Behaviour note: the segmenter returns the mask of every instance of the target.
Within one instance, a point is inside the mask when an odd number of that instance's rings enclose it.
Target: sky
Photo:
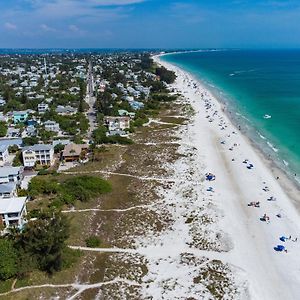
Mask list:
[[[300,0],[179,0],[175,1],[169,0],[0,0],[0,48],[300,48]]]

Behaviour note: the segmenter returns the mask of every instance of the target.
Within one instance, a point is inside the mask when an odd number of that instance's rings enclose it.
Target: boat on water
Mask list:
[[[270,119],[271,117],[271,115],[265,114],[263,118],[266,119]]]

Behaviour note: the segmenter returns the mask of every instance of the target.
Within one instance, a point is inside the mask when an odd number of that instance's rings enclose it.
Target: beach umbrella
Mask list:
[[[280,252],[284,250],[286,248],[282,245],[278,245],[275,247],[274,248],[275,251],[279,251]]]

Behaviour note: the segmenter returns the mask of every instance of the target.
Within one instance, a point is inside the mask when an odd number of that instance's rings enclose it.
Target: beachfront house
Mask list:
[[[127,116],[118,117],[112,116],[108,116],[104,118],[104,123],[107,127],[109,131],[118,130],[122,130],[130,128],[130,118]]]
[[[107,126],[108,129],[107,136],[112,136],[116,135],[125,136],[128,134],[123,130],[131,128],[130,127],[130,117],[126,116],[118,117],[110,116],[108,116],[104,118],[104,125]]]
[[[4,144],[2,146],[0,143],[0,166],[1,166],[5,165],[8,161],[9,156],[8,147],[8,146]]]
[[[7,182],[9,183],[4,183],[0,184],[0,202],[4,199],[13,197],[17,195],[17,183],[15,182]]]
[[[22,151],[23,163],[24,167],[32,168],[37,164],[50,166],[53,165],[54,161],[54,148],[52,145],[46,144],[36,144],[32,146],[27,146],[22,149]]]
[[[26,207],[26,197],[11,197],[13,198],[4,199],[0,199],[0,224],[6,228],[16,226],[14,227],[22,228],[26,221],[25,222],[26,212],[27,214]]]
[[[67,145],[66,145],[63,151],[62,156],[63,160],[67,162],[74,161],[78,161],[83,158],[84,159],[88,151],[88,147],[90,147],[86,144],[79,144],[71,143]]]
[[[0,185],[4,183],[14,182],[19,183],[22,178],[22,173],[23,169],[21,167],[17,167],[5,166],[4,167],[0,167]]]
[[[16,145],[17,146],[20,148],[22,144],[22,139],[20,138],[8,138],[6,139],[0,139],[0,146],[7,146],[7,147]]]
[[[14,111],[13,114],[13,120],[15,124],[19,123],[23,123],[27,120],[28,116],[28,112],[26,111]]]

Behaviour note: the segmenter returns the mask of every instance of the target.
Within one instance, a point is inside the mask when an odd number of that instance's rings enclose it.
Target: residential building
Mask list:
[[[41,114],[45,113],[48,109],[49,111],[49,105],[46,103],[41,103],[39,104],[38,105],[38,113]]]
[[[9,138],[13,138],[20,137],[21,134],[20,129],[21,128],[9,127],[8,127],[6,136]]]
[[[60,115],[72,115],[76,113],[77,111],[77,109],[72,107],[68,105],[67,106],[63,106],[59,105],[59,107],[58,105],[55,111]]]
[[[53,147],[54,147],[59,144],[64,145],[64,146],[69,144],[72,142],[68,139],[62,139],[64,140],[59,139],[58,140],[54,140],[52,143]]]
[[[24,147],[22,150],[23,162],[24,167],[28,167],[32,168],[33,167],[37,164],[46,165],[52,165],[54,162],[54,148],[52,145],[46,144],[34,144],[36,145]]]
[[[119,110],[118,111],[119,116],[129,116],[132,120],[135,116],[135,113],[133,112],[129,112],[126,110],[121,109]]]
[[[68,161],[76,161],[80,160],[80,158],[85,156],[85,155],[88,151],[88,147],[90,147],[86,144],[79,144],[71,143],[67,145],[66,145],[63,151],[62,156],[63,160]]]
[[[137,110],[138,110],[144,107],[144,103],[136,101],[133,101],[129,102],[129,104],[130,105],[132,109]]]
[[[28,112],[26,111],[16,111],[14,112],[13,113],[13,120],[15,124],[22,122],[20,123],[22,123],[26,121],[28,117]]]
[[[9,146],[13,146],[16,145],[20,148],[22,144],[22,139],[20,138],[12,138],[10,139],[0,139],[0,146],[4,146],[5,145],[9,147]]]
[[[120,130],[128,129],[130,126],[130,119],[128,116],[116,117],[112,116],[108,116],[104,118],[104,124],[107,126],[109,131]]]
[[[44,124],[45,130],[54,132],[58,132],[60,131],[60,127],[58,123],[54,121],[48,120],[49,121],[45,121]]]
[[[4,106],[6,103],[6,101],[4,99],[0,98],[0,106]]]
[[[9,121],[8,120],[8,117],[2,112],[0,112],[0,121],[5,122]]]
[[[5,198],[9,198],[13,197],[17,195],[16,193],[17,189],[17,183],[15,182],[8,182],[10,183],[6,183],[0,184],[0,198]],[[0,203],[2,200],[0,199]]]
[[[0,167],[0,184],[6,183],[13,182],[19,183],[22,178],[22,173],[23,169],[20,167],[16,167],[6,166],[4,167]]]
[[[26,127],[26,132],[27,136],[36,136],[36,128],[33,126],[31,125]]]
[[[6,145],[1,145],[0,143],[0,166],[2,166],[8,162],[9,154],[8,150],[8,146]]]
[[[1,199],[0,202],[0,222],[4,227],[8,227],[15,226],[19,228],[22,228],[26,221],[25,222],[26,212],[27,214],[26,207],[26,197],[14,197],[6,199]]]

